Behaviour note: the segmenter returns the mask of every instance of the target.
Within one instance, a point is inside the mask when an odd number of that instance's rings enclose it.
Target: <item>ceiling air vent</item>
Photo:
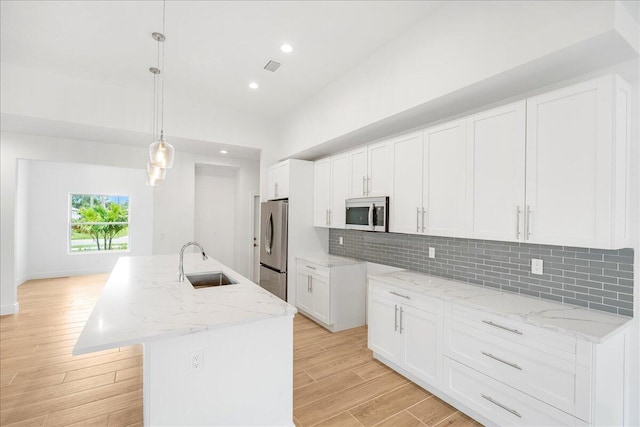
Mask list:
[[[274,60],[269,60],[263,68],[266,70],[273,72],[274,72],[282,65],[281,63]]]

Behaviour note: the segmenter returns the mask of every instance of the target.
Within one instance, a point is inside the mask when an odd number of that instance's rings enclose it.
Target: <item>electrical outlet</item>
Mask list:
[[[431,258],[435,258],[435,248],[433,247],[429,247],[429,252],[428,257]]]
[[[191,360],[190,369],[192,372],[197,371],[199,371],[203,369],[203,351],[201,350],[202,351],[198,351],[191,353]]]
[[[343,245],[343,237],[340,236],[339,239],[339,245]]]
[[[531,259],[531,270],[532,274],[541,275],[543,274],[543,260],[541,259]]]

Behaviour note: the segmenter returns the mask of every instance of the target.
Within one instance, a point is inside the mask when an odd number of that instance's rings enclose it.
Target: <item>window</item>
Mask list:
[[[127,251],[129,247],[129,196],[98,195],[88,194],[70,194],[69,223],[69,249],[71,253],[78,253],[104,251]]]

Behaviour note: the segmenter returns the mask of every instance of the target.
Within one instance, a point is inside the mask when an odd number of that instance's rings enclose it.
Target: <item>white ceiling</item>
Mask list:
[[[173,92],[207,98],[219,105],[268,117],[279,117],[313,95],[392,39],[415,24],[441,2],[423,1],[170,1],[166,2],[166,77],[167,97]],[[156,45],[150,34],[154,31],[162,31],[162,1],[2,1],[1,6],[1,61],[118,85],[152,91],[152,76],[147,69],[156,63]],[[275,74],[262,68],[270,57],[284,64]],[[284,42],[290,43],[295,50],[290,54],[280,53],[279,46]],[[257,81],[261,87],[255,92],[248,89],[249,81]]]

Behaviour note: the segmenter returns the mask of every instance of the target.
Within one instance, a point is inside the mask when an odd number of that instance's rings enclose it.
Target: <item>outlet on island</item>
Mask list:
[[[202,350],[191,353],[190,364],[190,371],[194,372],[195,371],[199,371],[203,369],[203,351]]]
[[[429,252],[428,257],[431,258],[435,258],[435,248],[433,247],[429,247]]]

